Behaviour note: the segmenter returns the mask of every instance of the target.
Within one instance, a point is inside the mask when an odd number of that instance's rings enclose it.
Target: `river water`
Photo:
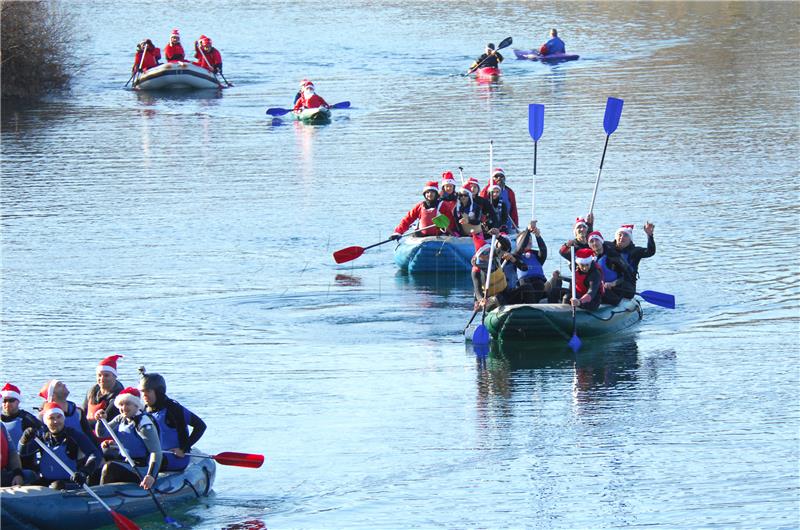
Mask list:
[[[86,62],[70,94],[33,106],[2,109],[2,344],[4,377],[21,385],[28,408],[46,378],[61,377],[78,397],[90,386],[98,359],[121,352],[120,379],[132,385],[139,365],[166,375],[170,394],[201,415],[210,427],[199,445],[205,451],[262,452],[267,462],[259,471],[219,466],[214,497],[172,514],[194,528],[795,528],[800,526],[798,308],[797,274],[800,65],[797,3],[594,3],[318,2],[164,4],[97,2],[63,4],[80,18],[80,55]],[[563,347],[494,348],[488,358],[477,358],[460,334],[471,310],[469,281],[459,276],[409,277],[399,274],[386,244],[343,266],[332,262],[333,250],[382,241],[419,197],[424,181],[463,165],[466,175],[486,179],[489,141],[517,196],[522,219],[530,219],[533,146],[527,127],[527,104],[545,104],[545,132],[537,148],[536,215],[552,254],[544,270],[565,266],[556,254],[575,217],[586,213],[605,140],[602,121],[607,96],[626,101],[619,126],[609,142],[595,210],[598,228],[609,237],[620,223],[636,223],[635,242],[644,245],[643,222],[654,221],[658,254],[642,263],[639,287],[675,294],[677,310],[648,306],[636,330],[611,341],[589,342],[576,354]],[[146,94],[124,89],[136,41],[149,36],[162,46],[174,26],[188,45],[205,32],[224,55],[225,77],[236,86],[218,93]],[[553,25],[580,60],[555,66],[515,60],[509,47],[501,81],[487,85],[459,76],[487,43],[512,35],[518,48],[538,46]],[[287,107],[301,78],[310,77],[328,102],[353,101],[327,126],[268,121],[266,107]],[[150,529],[162,526],[157,516],[139,522]]]

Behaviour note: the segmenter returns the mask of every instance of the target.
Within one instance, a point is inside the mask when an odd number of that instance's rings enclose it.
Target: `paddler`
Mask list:
[[[162,463],[162,450],[156,425],[153,419],[145,413],[140,391],[132,387],[126,387],[116,397],[114,402],[120,413],[107,424],[114,431],[141,473],[142,478],[131,468],[122,455],[114,451],[114,445],[110,444],[104,455],[107,461],[101,472],[101,484],[116,482],[132,482],[139,483],[140,487],[146,490],[150,489],[154,484]],[[106,438],[110,435],[101,421],[97,421],[95,434],[100,438]],[[95,413],[98,420],[104,418],[106,413],[103,409]]]
[[[314,84],[310,81],[308,81],[304,88],[301,96],[295,103],[293,110],[297,111],[306,108],[317,108],[322,107],[329,108],[330,106],[322,97],[315,93],[315,89]]]
[[[634,291],[636,287],[636,282],[638,278],[638,267],[641,259],[652,257],[656,252],[656,246],[653,235],[654,231],[654,224],[647,221],[644,226],[643,229],[647,237],[647,248],[639,247],[633,245],[632,236],[634,225],[630,224],[626,224],[617,229],[613,246],[630,268],[631,272]]]
[[[534,219],[517,237],[517,247],[516,252],[509,254],[508,260],[517,260],[517,277],[518,281],[517,292],[517,298],[520,303],[528,304],[537,303],[546,295],[546,277],[542,269],[547,257],[547,248]],[[535,239],[536,249],[532,248]]]
[[[32,484],[58,489],[64,489],[71,486],[70,482],[79,486],[85,483],[86,479],[102,460],[102,452],[84,433],[65,424],[65,412],[57,402],[47,402],[42,409],[42,417],[46,427],[38,429],[30,428],[25,431],[20,440],[18,449],[23,461],[27,458],[35,458],[38,462],[38,475]],[[39,439],[55,453],[73,471],[69,474],[46,452],[36,443],[35,438]]]
[[[124,387],[118,380],[117,361],[124,357],[121,355],[111,355],[100,361],[96,368],[96,379],[97,383],[88,391],[83,404],[83,408],[86,412],[87,424],[93,433],[96,424],[95,415],[98,410],[105,410],[107,420],[113,419],[118,414],[118,410],[113,406],[114,400],[119,393]]]
[[[589,214],[584,218],[580,217],[576,219],[573,227],[574,239],[569,240],[561,246],[559,252],[561,256],[568,260],[571,260],[571,256],[570,247],[575,247],[576,251],[586,248],[589,248],[587,236],[589,232],[593,231],[593,214]]]
[[[554,28],[549,31],[550,39],[540,47],[539,54],[544,56],[559,53],[563,54],[566,53],[565,44],[558,36],[557,29]]]
[[[555,302],[559,297],[563,296],[562,302],[572,304],[570,305],[588,310],[593,310],[599,307],[604,290],[602,272],[596,262],[593,251],[589,248],[581,248],[575,252],[576,270],[572,272],[575,283],[576,296],[572,298],[569,290],[562,289],[562,278],[555,272],[551,281],[551,287],[548,297],[550,302]]]
[[[418,229],[414,236],[420,237],[427,236],[434,236],[452,233],[456,233],[453,217],[453,203],[440,200],[437,181],[428,181],[423,188],[423,194],[424,200],[416,204],[403,218],[394,230],[394,233],[390,236],[390,240],[398,240],[409,229],[414,222],[418,221]],[[433,219],[443,213],[449,220],[449,227],[445,231],[434,225]]]
[[[14,447],[16,447],[24,431],[30,428],[38,429],[44,426],[36,416],[29,412],[20,408],[22,398],[20,389],[8,381],[0,391],[3,399],[2,416],[2,421],[12,441]]]
[[[161,53],[159,48],[154,45],[151,39],[145,39],[137,45],[136,52],[132,72],[142,71],[143,72],[158,65],[161,58]]]
[[[455,203],[457,198],[456,193],[456,184],[457,184],[451,171],[446,171],[442,173],[441,188],[442,191],[440,200]]]
[[[147,411],[155,420],[159,428],[160,441],[164,456],[161,467],[161,471],[177,471],[185,469],[189,463],[190,459],[187,455],[202,436],[206,429],[206,424],[196,415],[176,401],[166,395],[166,380],[158,373],[146,373],[144,367],[139,368],[141,376],[139,387]],[[189,427],[192,429],[190,434]]]
[[[480,207],[483,215],[482,222],[486,224],[490,224],[493,222],[491,218],[494,214],[489,200],[486,198],[480,195],[480,185],[478,180],[471,176],[466,182],[465,187],[469,189],[472,193],[473,202],[476,202]]]
[[[497,185],[493,185],[489,187],[489,203],[493,214],[488,221],[488,227],[490,230],[494,228],[498,229],[501,233],[509,233],[509,209],[507,204],[501,197],[501,188]]]
[[[164,56],[168,62],[183,61],[185,58],[185,52],[180,41],[180,35],[178,29],[173,29],[170,36],[169,43],[164,48]]]
[[[196,43],[195,41],[195,57],[197,60],[194,64],[204,68],[216,74],[222,74],[222,68],[223,66],[220,52],[214,47],[212,45],[212,40],[208,37],[202,34]]]
[[[501,259],[502,250],[497,242],[491,266],[491,273],[488,290],[486,290],[486,279],[489,268],[489,257],[491,253],[491,243],[486,241],[482,234],[472,233],[473,241],[476,251],[471,260],[472,265],[471,274],[473,284],[475,300],[475,310],[485,305],[487,311],[501,305],[506,305],[512,293],[508,287],[506,275],[502,268]],[[499,236],[499,230],[495,229],[490,231],[491,235]]]
[[[479,68],[486,68],[488,67],[497,68],[504,58],[499,52],[495,50],[495,45],[492,43],[488,43],[484,53],[475,60],[469,70],[471,72]]]
[[[630,270],[628,266],[611,246],[606,246],[602,234],[598,231],[593,231],[588,236],[589,245],[593,252],[597,263],[603,274],[603,288],[602,303],[616,305],[624,298],[632,299],[635,293],[635,288]]]
[[[457,195],[457,200],[453,216],[457,221],[455,225],[460,236],[470,237],[473,232],[482,234],[483,230],[481,223],[483,215],[481,204],[473,199],[473,195],[470,189],[462,186]]]
[[[498,167],[493,170],[490,182],[481,192],[481,196],[488,199],[490,196],[490,192],[489,188],[493,185],[499,186],[501,190],[501,196],[504,202],[508,207],[509,216],[513,223],[513,228],[516,230],[519,226],[519,222],[515,194],[513,190],[506,185],[506,176],[503,169]]]
[[[41,389],[39,395],[47,402],[56,402],[64,413],[65,417],[66,426],[81,432],[91,439],[93,435],[87,424],[84,411],[73,402],[66,400],[70,393],[65,383],[57,379],[50,379]]]
[[[307,79],[304,79],[300,81],[300,86],[294,98],[293,104],[294,104],[302,97],[305,87],[311,82]]]

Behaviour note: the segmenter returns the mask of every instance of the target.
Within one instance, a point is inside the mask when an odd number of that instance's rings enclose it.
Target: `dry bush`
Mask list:
[[[37,99],[53,91],[68,89],[71,78],[81,67],[73,51],[77,44],[75,34],[75,17],[64,12],[57,2],[42,0],[2,0],[0,19],[0,71],[2,98]]]

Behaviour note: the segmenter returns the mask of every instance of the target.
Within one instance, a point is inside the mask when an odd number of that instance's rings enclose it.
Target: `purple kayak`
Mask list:
[[[545,62],[559,62],[579,59],[579,55],[560,53],[556,53],[543,56],[539,54],[539,52],[535,50],[522,50],[514,49],[513,51],[517,58],[518,59],[524,59]]]

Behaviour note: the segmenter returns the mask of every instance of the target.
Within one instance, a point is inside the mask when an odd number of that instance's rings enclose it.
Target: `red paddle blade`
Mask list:
[[[117,527],[121,530],[141,530],[139,526],[134,522],[128,518],[121,514],[115,511],[111,510],[110,512],[115,523]]]
[[[258,454],[252,454],[232,452],[224,452],[211,456],[215,461],[223,465],[236,466],[250,468],[257,468],[261,467],[264,461],[264,455]]]
[[[357,246],[351,246],[334,252],[333,257],[337,264],[339,264],[357,259],[359,257],[364,253],[364,248]]]

